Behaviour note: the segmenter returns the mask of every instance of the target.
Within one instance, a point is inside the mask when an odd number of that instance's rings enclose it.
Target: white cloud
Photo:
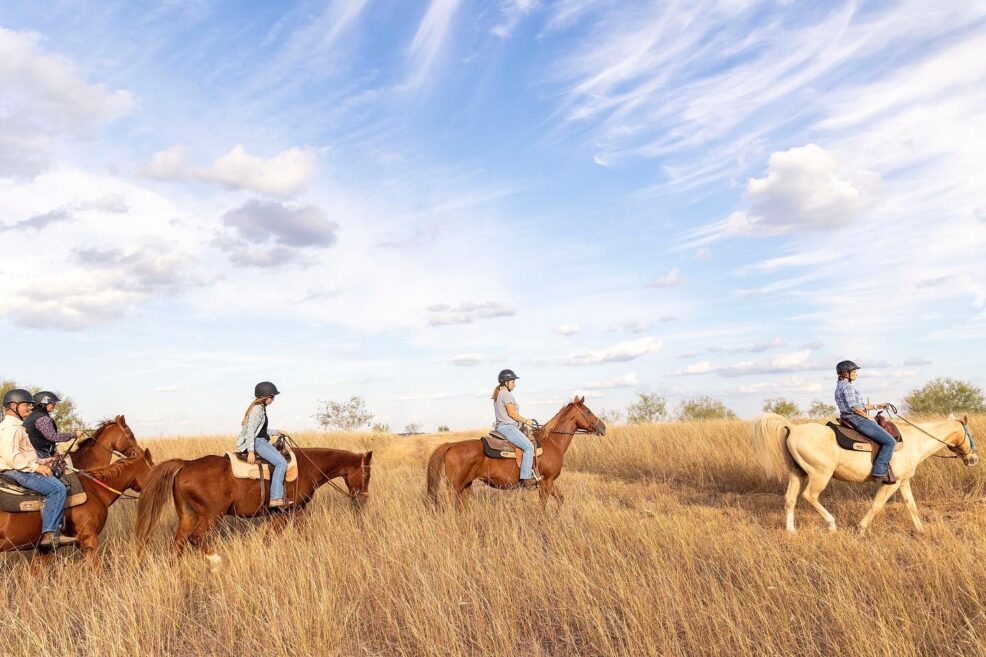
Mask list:
[[[727,377],[821,370],[831,369],[831,363],[811,358],[811,350],[801,350],[801,351],[785,353],[760,361],[745,361],[728,364],[716,364],[706,361],[693,364],[673,372],[673,376],[681,376],[702,375],[715,373]]]
[[[448,363],[458,366],[470,367],[479,365],[489,361],[487,358],[480,354],[460,354],[448,359]]]
[[[507,305],[497,302],[464,302],[456,305],[440,304],[434,304],[425,308],[431,315],[428,322],[429,326],[468,324],[477,320],[503,317],[515,315],[515,311]]]
[[[496,36],[502,38],[508,38],[522,18],[530,13],[536,8],[538,4],[537,0],[500,0],[499,4],[500,6],[501,20],[491,29],[491,33]]]
[[[586,390],[619,389],[622,388],[632,388],[639,385],[639,379],[636,373],[630,373],[622,377],[598,382],[592,382],[583,384],[582,388]]]
[[[559,335],[565,336],[569,336],[574,335],[580,332],[581,328],[579,324],[571,323],[573,324],[561,324],[555,327],[554,332]]]
[[[663,288],[675,286],[685,283],[687,279],[682,276],[678,268],[672,268],[667,274],[658,277],[648,285],[651,287]]]
[[[769,340],[738,345],[722,346],[711,346],[706,349],[706,353],[758,353],[773,349],[780,348],[787,346],[785,341],[779,336]]]
[[[909,366],[913,367],[929,365],[933,363],[932,359],[921,357],[911,357],[913,358],[908,358],[903,361],[903,366]]]
[[[37,174],[50,165],[60,144],[71,137],[84,137],[94,128],[129,112],[136,103],[131,93],[124,90],[109,90],[105,85],[88,83],[83,72],[68,58],[48,52],[43,48],[41,35],[31,32],[17,32],[0,27],[0,87],[3,91],[0,101],[0,176],[28,176]]]
[[[248,154],[242,145],[238,145],[227,153],[221,156],[209,167],[194,167],[187,162],[187,150],[182,146],[175,146],[153,154],[151,160],[142,172],[146,177],[158,180],[193,180],[221,185],[229,189],[248,190],[275,197],[284,198],[295,196],[309,186],[315,174],[319,155],[315,149],[294,147],[285,150],[267,159]]]
[[[646,355],[657,352],[661,348],[662,342],[653,337],[644,337],[636,340],[624,342],[605,348],[576,352],[564,357],[547,361],[551,363],[573,366],[580,366],[616,362],[625,362],[637,359]]]
[[[415,86],[424,82],[446,42],[450,28],[452,20],[460,4],[460,0],[431,0],[428,8],[418,27],[415,35],[408,49],[408,53],[411,57],[413,71],[408,81],[409,86]]]

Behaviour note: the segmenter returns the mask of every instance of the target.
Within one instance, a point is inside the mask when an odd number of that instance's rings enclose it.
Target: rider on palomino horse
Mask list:
[[[273,466],[270,487],[270,507],[284,507],[287,503],[285,499],[284,485],[288,462],[270,442],[270,434],[278,435],[282,432],[269,430],[266,408],[274,401],[274,397],[280,393],[273,383],[264,381],[255,386],[254,397],[243,418],[236,448],[238,452],[248,451],[248,463],[255,464],[257,455]]]
[[[56,456],[56,443],[66,442],[82,437],[82,431],[68,432],[59,432],[56,423],[50,414],[54,411],[55,405],[61,401],[53,392],[43,391],[34,395],[34,411],[24,419],[24,428],[40,459],[49,459]]]
[[[521,487],[536,487],[542,478],[539,474],[533,471],[534,445],[520,429],[520,425],[533,426],[535,422],[520,415],[518,406],[512,392],[516,386],[516,381],[519,377],[511,369],[505,369],[498,374],[498,385],[492,395],[497,431],[512,444],[523,451],[519,477]]]
[[[34,400],[28,391],[21,389],[12,389],[3,396],[4,417],[0,425],[0,471],[7,478],[46,497],[42,515],[42,535],[40,544],[54,548],[76,542],[76,538],[60,536],[67,488],[58,478],[54,477],[49,465],[53,459],[39,457],[22,423],[31,412]]]
[[[838,382],[835,391],[835,399],[841,418],[853,426],[860,433],[881,445],[873,465],[872,476],[874,480],[889,484],[895,483],[896,480],[889,466],[897,441],[876,422],[869,418],[867,411],[886,408],[887,404],[870,405],[865,403],[862,394],[854,387],[853,382],[858,376],[858,366],[852,361],[846,360],[837,363]]]

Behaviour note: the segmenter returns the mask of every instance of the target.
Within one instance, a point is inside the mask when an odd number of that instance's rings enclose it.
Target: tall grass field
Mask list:
[[[316,496],[309,521],[273,536],[260,521],[229,520],[214,533],[212,544],[225,562],[216,570],[194,550],[172,563],[166,551],[175,526],[171,511],[141,558],[132,541],[135,503],[121,500],[111,509],[98,570],[64,549],[45,572],[30,568],[28,552],[0,557],[4,596],[0,641],[3,656],[257,656],[336,655],[344,656],[751,655],[986,655],[986,507],[986,470],[966,468],[958,460],[928,459],[913,484],[927,533],[917,537],[902,501],[895,497],[862,539],[854,530],[877,486],[833,484],[822,499],[841,525],[832,535],[814,510],[799,502],[796,536],[783,532],[783,484],[764,477],[751,451],[751,423],[731,421],[612,427],[606,437],[577,436],[558,483],[567,499],[561,508],[552,500],[544,513],[534,491],[494,491],[478,485],[465,511],[435,510],[425,496],[425,459],[439,442],[476,437],[479,432],[405,438],[382,434],[307,433],[293,436],[301,444],[374,452],[370,503],[358,514],[344,497],[325,486]],[[174,457],[190,458],[231,448],[232,436],[199,436],[140,441],[158,461]],[[972,431],[986,436],[986,419],[975,418]]]

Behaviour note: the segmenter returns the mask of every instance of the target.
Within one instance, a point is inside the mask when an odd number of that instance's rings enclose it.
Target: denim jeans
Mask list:
[[[513,425],[498,423],[495,429],[501,434],[511,443],[522,450],[523,453],[520,470],[520,480],[530,479],[533,475],[534,444],[521,432],[519,428]]]
[[[873,420],[857,415],[847,416],[842,417],[847,420],[862,434],[878,443],[880,447],[873,466],[873,475],[882,476],[886,474],[897,441]]]
[[[59,479],[34,473],[10,470],[4,472],[5,476],[27,488],[46,496],[42,513],[42,532],[60,532],[65,501],[68,493],[67,487]]]
[[[284,483],[287,466],[287,461],[265,438],[255,438],[254,448],[257,455],[274,466],[271,474],[270,489],[270,500],[272,501],[284,498]]]

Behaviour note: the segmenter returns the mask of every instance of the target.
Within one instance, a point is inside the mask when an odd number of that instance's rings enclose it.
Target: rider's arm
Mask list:
[[[246,422],[246,426],[241,430],[240,437],[237,444],[237,451],[241,451],[254,452],[256,436],[263,422],[264,410],[259,404],[252,408]]]
[[[11,435],[5,435],[0,442],[0,460],[13,469],[28,472],[36,472],[39,464],[36,454],[27,437],[27,433],[21,426]]]
[[[42,415],[35,422],[35,426],[47,441],[54,443],[70,441],[76,438],[76,432],[56,432],[54,422],[50,417]]]
[[[530,421],[525,418],[518,412],[517,405],[513,403],[509,403],[505,406],[508,415],[514,420],[522,424],[526,424]]]

